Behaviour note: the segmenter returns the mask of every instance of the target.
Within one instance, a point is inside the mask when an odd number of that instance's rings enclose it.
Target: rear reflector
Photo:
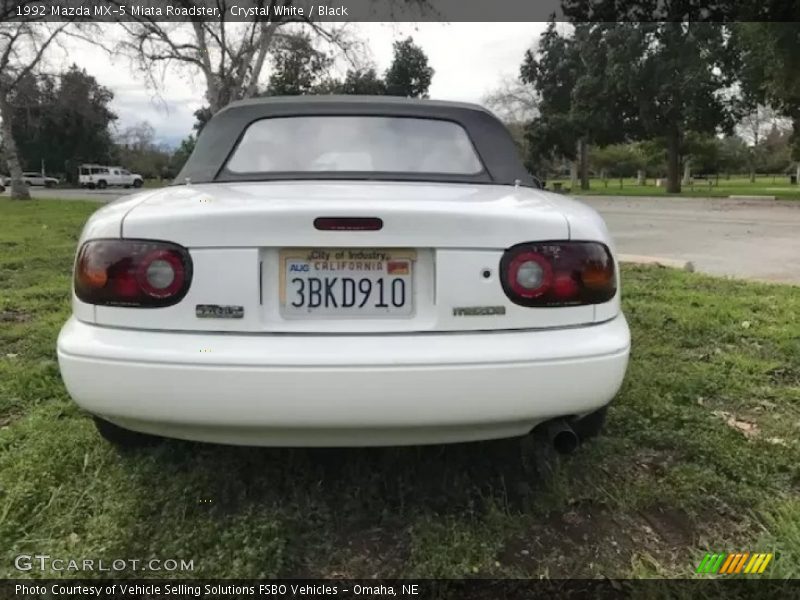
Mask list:
[[[92,240],[83,244],[78,253],[75,266],[74,281],[75,294],[83,302],[100,305],[152,308],[173,305],[180,301],[188,291],[192,275],[192,261],[186,249],[174,243],[146,240]]]
[[[613,298],[617,290],[615,267],[611,253],[607,246],[599,242],[548,241],[519,244],[507,250],[500,261],[501,283],[506,294],[514,304],[531,307],[582,305],[603,303]]]
[[[383,226],[383,222],[380,218],[368,217],[319,217],[314,220],[314,226],[317,230],[336,231],[376,231],[381,230]]]

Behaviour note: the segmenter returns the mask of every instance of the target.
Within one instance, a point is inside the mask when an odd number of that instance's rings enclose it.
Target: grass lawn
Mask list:
[[[301,450],[222,447],[173,441],[133,454],[119,454],[96,435],[91,420],[70,401],[60,380],[55,353],[56,334],[70,312],[68,294],[72,256],[81,225],[97,204],[47,201],[13,202],[0,199],[0,540],[0,577],[14,577],[13,556],[40,553],[67,558],[180,558],[194,561],[194,577],[323,576],[366,577],[379,576],[594,577],[690,576],[706,551],[780,551],[765,576],[800,576],[800,295],[795,287],[738,282],[659,268],[624,268],[624,302],[635,344],[626,382],[609,415],[606,434],[569,457],[555,459],[548,474],[539,474],[516,440],[453,446],[357,450]]]
[[[696,179],[692,185],[682,186],[681,194],[667,194],[664,187],[658,187],[654,178],[648,178],[646,186],[639,186],[634,178],[623,179],[621,187],[619,179],[609,179],[605,182],[598,178],[590,179],[590,190],[581,190],[579,186],[568,193],[577,195],[648,196],[715,197],[727,197],[731,195],[756,196],[773,196],[779,198],[800,200],[800,185],[790,185],[788,176],[760,176],[752,184],[748,177],[731,177],[730,180],[721,175],[718,182],[713,177],[710,181]],[[564,190],[572,185],[569,179],[554,179],[547,181],[547,189],[552,191],[555,183],[561,183]]]

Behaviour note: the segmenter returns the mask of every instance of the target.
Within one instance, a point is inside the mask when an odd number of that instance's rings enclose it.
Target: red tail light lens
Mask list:
[[[374,217],[319,217],[314,220],[314,226],[317,230],[330,231],[377,231],[382,229],[383,225],[382,219]]]
[[[611,253],[607,246],[597,242],[549,241],[523,244],[512,247],[505,252],[500,262],[501,280],[504,291],[511,301],[519,305],[531,307],[582,305],[603,303],[613,298],[617,290],[615,267]]]
[[[187,250],[179,245],[166,242],[143,240],[94,240],[84,243],[77,255],[74,277],[74,287],[77,297],[84,302],[99,305],[139,307],[163,307],[175,304],[185,296],[191,283],[192,271],[192,261]]]

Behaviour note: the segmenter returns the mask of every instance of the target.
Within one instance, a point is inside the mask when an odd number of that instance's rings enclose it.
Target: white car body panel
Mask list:
[[[367,336],[209,335],[190,333],[140,331],[93,326],[72,318],[62,330],[58,344],[59,361],[67,388],[85,409],[124,427],[157,435],[232,444],[284,446],[366,446],[458,442],[524,435],[544,420],[565,415],[582,415],[606,406],[620,388],[627,365],[630,335],[623,316],[604,323],[581,328],[421,335]]]

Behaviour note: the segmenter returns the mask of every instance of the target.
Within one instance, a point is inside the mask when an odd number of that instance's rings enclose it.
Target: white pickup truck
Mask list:
[[[121,186],[127,188],[131,187],[138,188],[143,185],[143,178],[140,174],[131,173],[127,170],[118,166],[108,166],[89,164],[84,164],[79,167],[79,182],[82,187],[103,189],[110,186]]]

